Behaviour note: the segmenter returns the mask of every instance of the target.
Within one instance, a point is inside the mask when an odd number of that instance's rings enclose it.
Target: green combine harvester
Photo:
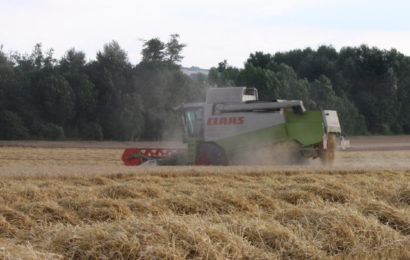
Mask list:
[[[187,149],[153,148],[130,148],[125,150],[122,159],[126,165],[151,165],[162,164],[203,165],[282,164],[302,164],[310,158],[320,158],[323,164],[330,164],[335,160],[336,136],[342,134],[337,112],[333,110],[313,111],[306,111],[301,100],[289,100],[259,101],[257,89],[244,87],[227,87],[225,88],[208,88],[205,102],[199,103],[188,103],[179,106],[176,110],[181,113],[184,129],[184,141],[187,145]]]

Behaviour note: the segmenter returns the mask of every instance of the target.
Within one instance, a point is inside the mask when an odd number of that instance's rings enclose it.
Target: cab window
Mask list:
[[[200,108],[191,108],[184,111],[184,122],[186,135],[187,137],[191,137],[202,138],[203,136],[203,124],[204,120],[203,109],[202,107]]]

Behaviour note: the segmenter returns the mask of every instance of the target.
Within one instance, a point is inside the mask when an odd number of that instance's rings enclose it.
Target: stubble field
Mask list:
[[[303,259],[354,258],[358,259],[391,258],[410,259],[410,150],[338,152],[334,167],[323,167],[315,163],[305,166],[159,167],[124,167],[119,159],[122,150],[108,147],[76,147],[69,148],[0,146],[0,258],[9,259]]]

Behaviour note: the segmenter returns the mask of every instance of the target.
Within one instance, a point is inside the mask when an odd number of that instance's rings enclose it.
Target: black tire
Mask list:
[[[197,151],[195,164],[198,165],[228,165],[228,161],[225,153],[224,150],[217,145],[213,143],[202,142],[197,145]]]

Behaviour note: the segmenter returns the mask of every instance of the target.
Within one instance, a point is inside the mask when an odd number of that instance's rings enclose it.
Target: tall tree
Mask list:
[[[97,53],[97,61],[88,66],[90,77],[95,86],[97,94],[97,110],[96,115],[98,123],[102,126],[104,137],[110,139],[124,139],[123,130],[119,128],[118,123],[121,112],[124,108],[123,98],[132,88],[131,83],[131,75],[132,67],[128,60],[127,54],[119,45],[116,41],[112,41],[104,45],[103,50]]]
[[[75,114],[68,128],[69,135],[79,136],[77,135],[94,136],[90,133],[91,129],[95,129],[97,124],[96,119],[97,115],[96,111],[97,101],[97,94],[95,84],[90,79],[86,72],[86,61],[84,52],[78,51],[71,49],[66,52],[65,56],[61,59],[59,68],[60,72],[68,82],[72,89],[73,89],[75,106]]]
[[[158,38],[154,38],[144,42],[142,52],[141,50],[142,57],[142,61],[145,62],[160,62],[164,60],[165,54],[165,49],[166,47],[164,43]]]
[[[172,63],[177,64],[183,59],[183,56],[181,54],[182,51],[185,46],[186,48],[186,44],[183,44],[179,42],[179,34],[171,34],[170,39],[166,44],[166,52],[167,60]]]

